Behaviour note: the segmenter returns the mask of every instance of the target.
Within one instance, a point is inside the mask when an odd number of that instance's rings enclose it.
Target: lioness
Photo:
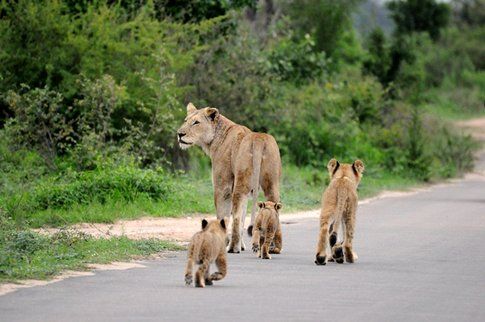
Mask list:
[[[350,263],[353,263],[357,256],[352,249],[352,242],[354,234],[355,218],[358,200],[357,191],[357,187],[361,180],[364,169],[363,161],[357,160],[352,164],[340,164],[335,158],[328,162],[327,168],[331,178],[331,182],[325,191],[322,198],[322,206],[320,218],[320,230],[315,263],[318,265],[325,265],[327,260],[327,244],[329,241],[332,252],[332,259],[339,263],[343,263],[343,257],[345,252],[345,260]],[[337,243],[337,234],[342,222],[345,234],[343,244],[344,252],[342,250],[342,243]],[[332,232],[329,238],[329,227]]]
[[[205,287],[205,285],[213,285],[212,281],[224,279],[227,269],[225,242],[226,236],[226,227],[224,219],[209,222],[203,218],[202,223],[202,231],[196,233],[192,238],[188,248],[188,260],[185,273],[185,279],[186,285],[192,284],[192,271],[194,263],[199,264],[199,268],[195,275],[195,287]],[[218,271],[209,276],[209,267],[215,261]]]
[[[258,206],[260,209],[256,217],[253,230],[252,246],[253,252],[258,252],[258,257],[265,259],[271,259],[270,253],[280,254],[282,247],[282,238],[281,225],[279,219],[279,211],[282,206],[280,203],[274,203],[270,201],[265,202],[258,202]],[[270,250],[270,245],[274,240],[274,248]]]
[[[199,145],[211,159],[215,206],[218,220],[232,215],[233,220],[232,237],[228,249],[229,253],[238,253],[245,248],[242,239],[248,199],[249,195],[252,195],[253,201],[251,217],[251,225],[253,225],[259,186],[263,189],[267,201],[280,202],[279,181],[281,174],[281,164],[280,155],[277,143],[271,135],[253,132],[244,126],[236,124],[220,114],[216,108],[209,107],[198,109],[191,102],[187,106],[187,117],[177,133],[180,147],[185,150],[193,145]]]

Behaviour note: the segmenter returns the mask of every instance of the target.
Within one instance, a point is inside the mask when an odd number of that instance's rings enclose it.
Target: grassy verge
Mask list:
[[[213,190],[210,178],[210,170],[207,170],[204,176],[196,178],[185,175],[177,177],[170,193],[166,198],[158,200],[142,194],[130,199],[112,197],[99,201],[95,200],[85,204],[78,203],[65,207],[50,207],[46,209],[18,209],[18,219],[27,223],[30,227],[55,226],[59,227],[82,222],[94,222],[111,223],[120,219],[136,219],[144,216],[159,217],[173,217],[184,216],[196,213],[215,214],[215,208],[213,202]],[[298,168],[294,166],[287,166],[284,170],[281,192],[281,196],[285,212],[319,208],[322,192],[327,183],[328,178],[324,169],[318,170],[311,168]],[[373,196],[383,190],[398,189],[404,189],[419,184],[418,180],[403,177],[385,172],[367,173],[361,184],[360,191],[361,198]],[[261,192],[260,199],[265,198]],[[25,196],[26,200],[33,197]]]
[[[181,248],[173,243],[154,239],[142,240],[131,240],[125,237],[119,237],[107,239],[95,239],[79,232],[70,230],[62,231],[51,236],[46,236],[27,230],[20,230],[13,227],[9,230],[4,227],[0,229],[0,282],[12,282],[23,279],[48,279],[64,270],[85,270],[89,264],[128,260],[145,256],[167,250],[176,250]]]

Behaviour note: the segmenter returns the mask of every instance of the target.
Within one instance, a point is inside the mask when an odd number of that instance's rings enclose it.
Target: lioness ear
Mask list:
[[[226,226],[225,219],[221,219],[220,222],[221,225],[223,229],[226,229]]]
[[[203,219],[202,222],[202,229],[205,229],[207,227],[208,223],[209,222],[205,219]]]
[[[219,114],[219,112],[217,108],[213,108],[209,107],[207,108],[206,109],[206,115],[213,121],[215,121]]]
[[[264,202],[259,202],[257,203],[259,208],[264,208],[265,205]]]
[[[280,203],[276,203],[275,205],[275,209],[278,210],[280,210],[282,208],[282,204]]]
[[[352,165],[354,171],[360,174],[362,174],[363,173],[365,169],[364,164],[361,160],[356,160]]]
[[[186,108],[187,110],[187,115],[188,115],[196,111],[197,109],[193,103],[189,102]]]
[[[340,164],[335,158],[331,159],[327,165],[327,168],[331,176],[337,171],[340,165]]]

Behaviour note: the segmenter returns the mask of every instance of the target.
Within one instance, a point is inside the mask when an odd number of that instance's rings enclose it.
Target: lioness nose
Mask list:
[[[181,138],[187,134],[179,132],[177,133],[179,138]]]

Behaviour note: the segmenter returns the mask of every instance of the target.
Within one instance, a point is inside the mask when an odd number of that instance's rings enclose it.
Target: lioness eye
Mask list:
[[[198,121],[194,121],[192,125],[195,125],[201,123]]]

